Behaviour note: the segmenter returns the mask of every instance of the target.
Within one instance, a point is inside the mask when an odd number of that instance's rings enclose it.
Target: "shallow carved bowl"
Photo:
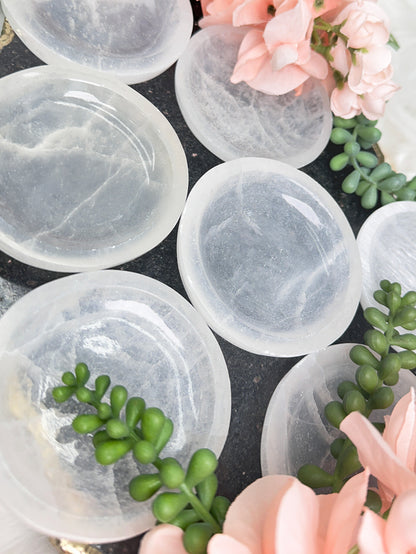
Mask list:
[[[188,187],[188,168],[182,145],[169,122],[148,100],[118,80],[82,70],[73,71],[52,66],[42,66],[21,71],[2,78],[0,84],[0,249],[27,264],[56,271],[70,272],[108,268],[136,258],[159,244],[176,224],[184,205]]]
[[[142,503],[134,501],[129,495],[129,481],[138,474],[156,471],[152,466],[140,466],[130,453],[114,465],[101,467],[95,460],[91,435],[77,435],[70,424],[81,407],[73,398],[63,404],[56,404],[51,394],[52,388],[59,385],[63,371],[73,371],[76,363],[85,361],[91,372],[91,385],[99,374],[109,374],[113,385],[123,384],[131,395],[143,397],[147,406],[159,407],[174,423],[173,437],[161,453],[162,457],[175,456],[185,467],[195,449],[207,447],[220,454],[228,432],[231,399],[228,373],[222,353],[210,330],[200,316],[182,296],[158,281],[135,273],[111,270],[83,273],[55,280],[32,291],[13,305],[0,321],[0,489],[6,507],[43,534],[83,542],[96,543],[113,542],[140,534],[154,523],[149,501]],[[91,407],[81,405],[83,412],[95,413]],[[108,402],[109,390],[103,400]]]
[[[240,348],[259,354],[281,357],[302,355],[328,346],[345,331],[355,314],[361,291],[361,269],[357,245],[351,228],[344,214],[328,192],[306,174],[284,163],[264,158],[242,158],[218,165],[204,174],[191,191],[181,218],[178,235],[178,258],[181,277],[192,303],[216,332]]]

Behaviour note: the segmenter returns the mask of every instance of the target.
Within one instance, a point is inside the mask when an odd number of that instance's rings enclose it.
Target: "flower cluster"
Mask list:
[[[234,84],[243,81],[253,88],[267,94],[280,95],[294,90],[299,94],[306,80],[312,77],[323,81],[329,90],[333,114],[345,118],[350,118],[362,113],[369,119],[375,120],[383,114],[385,103],[398,88],[392,81],[391,50],[389,46],[390,33],[387,16],[374,0],[200,0],[204,16],[200,22],[201,27],[217,24],[229,24],[247,29],[241,44],[231,80]]]
[[[356,552],[363,554],[391,554],[416,552],[416,392],[412,390],[398,402],[391,415],[385,418],[385,429],[383,435],[363,416],[355,410],[342,421],[340,429],[356,444],[360,460],[366,470],[349,479],[339,493],[317,495],[294,477],[283,475],[273,475],[260,478],[245,489],[231,505],[227,513],[222,533],[216,534],[208,542],[207,554],[282,554],[293,553],[318,554],[344,554]],[[182,541],[183,530],[167,523],[156,527],[145,536],[140,549],[140,554],[187,554]],[[383,502],[381,516],[365,506],[370,473],[376,478],[378,492]]]

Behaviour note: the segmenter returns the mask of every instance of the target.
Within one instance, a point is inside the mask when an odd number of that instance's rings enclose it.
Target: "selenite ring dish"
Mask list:
[[[216,156],[225,161],[241,157],[266,157],[283,161],[297,167],[301,167],[315,160],[321,153],[328,142],[332,126],[332,116],[327,92],[320,82],[310,79],[304,84],[302,94],[296,96],[294,91],[280,96],[265,94],[252,88],[244,82],[233,84],[230,80],[237,57],[238,49],[246,30],[228,25],[219,25],[205,28],[193,35],[185,51],[178,60],[175,71],[175,90],[179,106],[186,122],[197,139]]]
[[[179,225],[177,249],[179,268],[183,283],[191,301],[213,330],[233,344],[253,353],[281,357],[299,356],[328,346],[344,332],[355,315],[361,291],[361,270],[358,250],[352,230],[345,216],[330,194],[308,175],[284,163],[265,158],[242,158],[217,165],[200,178],[189,195]]]
[[[332,473],[335,467],[335,460],[330,453],[330,446],[333,441],[342,435],[340,431],[329,424],[323,415],[325,407],[330,401],[340,400],[337,394],[337,386],[344,380],[355,381],[355,373],[358,366],[351,361],[349,353],[354,344],[350,343],[343,343],[330,346],[322,351],[305,356],[285,375],[276,388],[269,402],[263,426],[261,442],[261,466],[263,475],[278,474],[286,474],[295,476],[302,465],[311,463],[317,465],[323,469]],[[407,370],[401,370],[398,384],[392,387],[395,394],[395,403],[412,388],[416,386],[416,376]],[[370,420],[383,422],[384,415],[391,413],[393,406],[385,410],[377,410],[370,416]]]
[[[81,406],[75,398],[58,405],[51,396],[52,388],[59,385],[63,371],[73,371],[76,363],[85,362],[91,371],[91,384],[99,374],[109,374],[112,384],[123,384],[130,395],[143,397],[147,406],[159,407],[174,422],[174,433],[161,455],[176,457],[185,467],[194,451],[203,447],[211,448],[219,457],[228,432],[231,400],[229,377],[223,355],[213,335],[201,317],[183,297],[165,285],[148,277],[124,271],[109,270],[71,275],[48,283],[32,291],[15,303],[0,320],[0,485],[5,506],[41,533],[87,543],[113,542],[141,534],[155,523],[150,501],[136,502],[129,495],[129,481],[138,474],[151,472],[154,467],[137,464],[130,453],[114,465],[102,466],[95,461],[91,435],[77,435],[70,424]],[[81,404],[84,412],[95,413],[92,408]],[[108,402],[109,390],[103,399]]]
[[[51,66],[41,66],[11,74],[0,79],[0,249],[22,262],[46,269],[64,272],[74,272],[112,267],[138,257],[160,243],[174,227],[184,206],[188,187],[188,169],[185,154],[178,137],[167,119],[144,97],[118,80],[85,71],[74,72]]]
[[[3,0],[3,7],[5,14],[16,33],[26,46],[45,63],[61,66],[75,64],[116,76],[125,83],[132,84],[149,80],[165,71],[176,61],[185,48],[190,38],[193,26],[193,15],[189,0],[125,0],[116,2],[109,0],[73,0],[67,1],[45,0]]]

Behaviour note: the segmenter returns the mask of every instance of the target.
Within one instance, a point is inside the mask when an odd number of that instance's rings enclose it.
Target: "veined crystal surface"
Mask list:
[[[177,63],[175,77],[175,89],[180,108],[188,125],[196,137],[212,152],[224,161],[246,156],[259,156],[280,160],[300,168],[316,159],[327,144],[332,126],[332,117],[327,93],[319,82],[310,80],[305,83],[302,94],[297,96],[292,92],[279,96],[264,94],[255,90],[244,83],[233,84],[230,80],[237,57],[239,47],[245,31],[228,25],[207,27],[194,35]]]
[[[111,270],[83,273],[55,280],[32,291],[13,305],[0,321],[0,486],[6,506],[38,530],[48,535],[89,543],[113,542],[140,534],[154,523],[150,501],[143,503],[135,501],[129,496],[129,482],[136,475],[154,470],[152,465],[140,466],[130,453],[114,465],[101,467],[95,460],[91,435],[79,435],[71,428],[72,419],[79,413],[96,413],[91,407],[71,399],[63,404],[57,404],[52,397],[52,388],[60,384],[63,371],[73,371],[76,363],[86,362],[91,372],[90,388],[94,387],[94,379],[101,374],[110,375],[112,385],[123,384],[131,395],[142,397],[148,406],[159,407],[174,424],[173,436],[163,451],[163,457],[173,456],[186,466],[193,452],[199,448],[207,447],[220,454],[228,432],[231,399],[228,372],[219,346],[202,318],[182,296],[158,281],[135,273]],[[109,390],[103,400],[109,402]]]
[[[129,84],[142,82],[157,76],[173,64],[185,48],[190,38],[193,24],[192,8],[188,0],[79,0],[7,0],[2,3],[5,13],[15,31],[30,50],[46,63],[67,64],[79,64],[91,69],[114,75]]]
[[[188,198],[180,223],[178,237],[178,260],[182,279],[191,301],[215,331],[237,346],[255,353],[274,356],[298,356],[326,347],[344,332],[355,314],[361,290],[361,271],[358,251],[351,227],[339,207],[328,193],[315,181],[304,173],[286,164],[265,158],[242,158],[221,164],[207,172],[193,188]]]
[[[73,72],[51,66],[41,66],[12,74],[1,80],[0,95],[0,248],[25,263],[48,269],[70,272],[110,267],[138,257],[161,242],[176,224],[184,204],[188,185],[187,163],[183,149],[175,132],[164,116],[146,99],[123,83],[94,74],[81,71]]]

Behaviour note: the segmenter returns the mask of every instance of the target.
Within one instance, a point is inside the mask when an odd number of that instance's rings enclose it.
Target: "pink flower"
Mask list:
[[[350,480],[340,492],[327,495],[317,495],[310,489],[293,477],[278,475],[264,477],[254,482],[243,491],[231,505],[227,513],[223,533],[212,536],[208,546],[208,554],[291,554],[345,554],[356,542],[356,535],[361,512],[366,496],[368,474],[361,473]]]
[[[334,59],[331,63],[331,67],[342,75],[347,77],[342,89],[335,88],[331,95],[331,108],[334,114],[346,118],[350,118],[362,112],[369,119],[377,119],[383,115],[386,101],[394,94],[398,88],[392,81],[391,53],[387,46],[371,46],[365,53],[357,51],[353,59],[347,47],[339,40],[336,46],[330,51]]]
[[[408,491],[416,488],[416,406],[415,391],[413,387],[409,393],[399,400],[390,417],[385,418],[386,425],[382,436],[369,421],[358,412],[352,412],[342,421],[340,428],[350,439],[357,448],[360,461],[364,467],[368,467],[372,474],[377,478],[379,491],[385,506],[390,504],[394,497]]]
[[[383,45],[387,43],[389,39],[388,18],[384,11],[380,8],[376,2],[367,0],[359,0],[347,4],[345,8],[339,12],[331,24],[336,26],[346,20],[342,28],[342,33],[348,37],[348,41],[347,46],[353,48],[368,48],[375,45]]]
[[[373,88],[371,92],[360,95],[351,90],[347,82],[342,89],[334,88],[331,94],[330,101],[331,109],[334,115],[342,117],[346,119],[351,118],[362,113],[370,120],[377,120],[383,115],[385,107],[386,101],[397,91],[398,87],[392,82],[387,82]]]
[[[321,79],[325,79],[328,72],[328,65],[324,58],[312,50],[310,46],[310,39],[313,23],[313,15],[307,0],[284,0],[276,10],[276,15],[265,24],[264,30],[255,28],[249,31],[245,36],[241,44],[236,65],[230,81],[236,83],[244,81],[253,88],[265,93],[278,95],[287,93],[299,87],[311,76]]]
[[[395,554],[399,553],[408,554],[416,553],[416,488],[403,493],[396,498],[391,509],[387,521],[370,510],[365,508],[357,539],[360,554]]]

